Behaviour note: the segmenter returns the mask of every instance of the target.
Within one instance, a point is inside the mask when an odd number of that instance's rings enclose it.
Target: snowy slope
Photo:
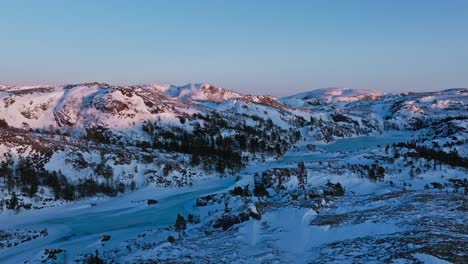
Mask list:
[[[466,259],[466,195],[468,191],[468,89],[459,89],[422,93],[385,94],[375,91],[338,88],[316,90],[279,99],[264,95],[247,95],[206,84],[191,84],[180,86],[161,84],[118,86],[101,83],[85,83],[69,85],[35,86],[0,86],[0,263],[36,262],[53,263],[55,254],[66,262],[85,262],[98,249],[100,257],[112,263],[192,262],[285,263],[417,263],[421,261],[464,263]],[[195,216],[182,234],[182,241],[168,242],[168,236],[178,237],[173,223],[178,214]],[[149,204],[149,199],[157,199],[156,204]]]

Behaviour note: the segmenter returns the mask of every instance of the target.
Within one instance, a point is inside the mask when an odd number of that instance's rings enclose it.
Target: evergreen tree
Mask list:
[[[189,223],[193,223],[194,221],[194,215],[193,214],[190,214],[186,217],[188,217],[187,220]]]
[[[176,240],[175,239],[172,235],[169,235],[167,239],[167,241],[171,243],[171,244],[175,243]]]
[[[109,165],[104,162],[99,163],[96,168],[96,173],[99,175],[103,176],[106,180],[108,180],[112,179],[113,175],[113,168]]]
[[[186,221],[182,215],[178,214],[177,217],[176,221],[174,226],[176,231],[177,231],[179,235],[179,239],[181,239],[181,232],[187,229]]]
[[[409,173],[410,177],[410,179],[413,179],[415,175],[414,170],[414,166],[412,166]]]
[[[304,162],[300,162],[299,164],[298,162],[298,178],[299,184],[303,189],[305,188],[305,184],[307,184],[307,173],[306,168]]]
[[[190,162],[190,165],[194,166],[198,166],[200,163],[200,159],[199,155],[194,153],[195,154],[192,154]]]
[[[37,192],[39,183],[37,175],[32,162],[31,160],[27,159],[20,158],[18,162],[17,168],[16,172],[19,177],[21,186],[22,186],[22,190],[27,193],[31,197]]]
[[[63,188],[61,194],[62,192],[62,195],[63,199],[71,201],[72,200],[74,200],[75,196],[75,187],[72,185],[67,183]]]
[[[379,180],[383,180],[385,175],[385,169],[383,167],[379,166],[377,168],[377,177]]]
[[[376,178],[376,174],[373,168],[372,167],[368,169],[368,176],[371,180],[375,180]]]
[[[18,207],[19,201],[15,192],[14,191],[8,205],[8,209],[12,210],[17,209],[18,209]]]
[[[253,193],[256,197],[260,197],[264,196],[269,197],[269,194],[266,188],[263,184],[257,183],[259,184],[255,184],[254,188]]]
[[[50,187],[53,191],[56,199],[60,198],[61,194],[61,188],[57,172],[55,171],[51,172],[53,173],[48,173],[47,177],[45,177],[45,179],[44,184]]]
[[[7,174],[7,180],[6,178],[7,184],[7,188],[9,193],[11,193],[13,189],[15,186],[15,181],[12,174],[10,173],[11,174]]]
[[[7,122],[3,119],[0,119],[0,128],[9,128],[9,126]]]
[[[1,162],[0,165],[0,177],[3,177],[4,179],[4,183],[6,183],[7,176],[9,169],[9,167],[7,163],[5,162]]]
[[[97,249],[95,252],[95,255],[90,256],[86,261],[87,264],[103,264],[105,263],[103,259],[99,257],[99,253]]]
[[[9,193],[11,193],[12,188],[14,187],[13,172],[11,168],[13,161],[9,160],[8,160],[0,163],[0,177],[3,177],[4,179],[4,183],[6,183]]]

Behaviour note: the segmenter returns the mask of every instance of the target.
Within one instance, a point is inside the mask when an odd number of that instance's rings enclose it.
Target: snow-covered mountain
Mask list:
[[[271,122],[282,129],[299,131],[304,141],[323,141],[328,142],[341,138],[362,135],[381,134],[389,130],[407,130],[414,131],[427,129],[435,137],[466,133],[467,89],[453,89],[437,92],[394,94],[384,94],[376,91],[339,88],[319,89],[278,99],[270,96],[246,95],[207,84],[191,84],[180,86],[159,84],[132,86],[116,86],[100,83],[86,83],[84,84],[49,86],[3,87],[0,93],[0,116],[11,128],[32,130],[38,133],[50,132],[70,135],[77,138],[88,136],[94,131],[98,131],[113,142],[124,144],[131,142],[150,141],[150,137],[142,130],[145,123],[155,123],[166,128],[175,126],[187,131],[192,131],[195,124],[203,125],[205,121],[198,116],[209,116],[213,113],[226,119],[228,123],[241,121],[254,127],[260,120]]]
[[[200,83],[196,84],[191,83],[183,86],[179,86],[159,84],[149,85],[161,91],[174,98],[178,98],[185,101],[205,101],[220,102],[224,101],[228,99],[237,98],[241,97],[242,95],[236,92],[223,88],[218,87],[208,84],[204,83]]]
[[[412,260],[434,256],[456,262],[464,257],[430,246],[443,243],[458,252],[467,244],[458,236],[467,223],[455,223],[466,210],[462,207],[450,216],[439,212],[445,204],[466,203],[468,156],[468,89],[451,89],[437,92],[386,94],[377,91],[340,88],[319,89],[278,99],[267,95],[248,95],[207,84],[191,84],[180,86],[161,84],[118,86],[101,83],[83,83],[66,85],[0,86],[0,262],[15,263],[24,261],[54,263],[54,258],[65,258],[78,262],[102,257],[114,263],[142,263],[181,261],[203,262],[206,256],[215,261],[255,263],[289,259],[301,263],[314,259],[320,262],[332,262],[355,245],[360,246],[360,262],[388,260],[388,256],[378,250],[378,246],[393,245],[392,257]],[[191,243],[179,243],[167,238],[176,234],[171,227],[178,213],[192,214],[185,237]],[[430,223],[445,223],[452,225],[436,224],[453,242],[430,233]],[[23,217],[34,211],[41,215],[37,220]],[[86,222],[82,216],[95,215],[95,223]],[[403,238],[417,246],[410,247],[400,244]],[[425,221],[413,216],[423,214],[433,220]],[[423,203],[434,210],[429,213],[422,211]],[[65,227],[54,222],[55,217],[62,219]],[[102,252],[100,256],[93,255],[96,248]],[[416,227],[421,233],[411,233]]]
[[[18,87],[5,87],[0,95],[3,103],[0,107],[2,117],[13,127],[22,128],[45,129],[51,127],[78,130],[84,127],[100,124],[123,129],[129,127],[128,122],[135,123],[153,119],[160,113],[176,116],[177,115],[192,114],[203,110],[199,103],[223,103],[232,99],[237,99],[247,102],[269,106],[276,108],[287,108],[273,97],[267,96],[244,95],[225,89],[206,84],[190,84],[183,86],[163,85],[159,84],[123,87],[97,83],[88,83],[75,85],[36,87],[26,87],[22,89]]]
[[[281,102],[287,105],[297,107],[305,107],[309,105],[313,105],[319,103],[334,103],[343,102],[348,103],[357,101],[372,100],[374,101],[379,99],[383,94],[381,92],[373,90],[356,89],[342,88],[321,88],[323,89],[318,89],[307,92],[300,93],[295,95],[285,97],[281,99]]]

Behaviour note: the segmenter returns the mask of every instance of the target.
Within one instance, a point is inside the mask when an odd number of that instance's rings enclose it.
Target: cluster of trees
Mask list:
[[[0,163],[0,177],[2,177],[9,193],[16,193],[15,190],[18,190],[31,197],[35,195],[38,191],[40,186],[49,187],[53,192],[56,199],[72,200],[83,197],[89,197],[100,193],[110,196],[114,196],[121,192],[125,192],[125,187],[123,183],[112,185],[108,180],[112,178],[113,174],[112,168],[108,165],[101,164],[96,167],[96,174],[104,177],[107,181],[104,183],[100,183],[94,179],[81,179],[74,185],[68,181],[61,171],[47,171],[36,162],[34,157],[28,157],[26,158],[20,157],[16,163],[9,157]]]
[[[213,225],[214,228],[221,228],[224,230],[226,230],[232,226],[249,220],[251,217],[251,213],[254,214],[251,212],[241,212],[237,214],[225,214],[220,218],[215,221]]]
[[[363,177],[366,177],[372,181],[383,181],[386,173],[385,168],[379,165],[379,164],[376,160],[374,163],[369,166],[369,165],[354,164],[348,165],[350,170],[359,175]]]
[[[266,188],[264,184],[260,183],[255,183],[253,193],[256,197],[268,197],[270,196],[269,193]]]
[[[181,240],[182,237],[181,234],[182,233],[187,229],[187,220],[180,214],[178,214],[174,225],[174,229],[177,233],[178,231],[178,240]],[[167,241],[171,243],[175,243],[176,241],[176,239],[171,235],[169,235],[167,239]],[[189,217],[191,217],[192,221],[194,218],[194,216],[190,214]]]
[[[103,260],[99,255],[99,251],[97,250],[96,250],[94,255],[90,255],[85,259],[85,263],[88,264],[105,264],[104,258]]]
[[[94,141],[103,144],[114,143],[112,139],[112,134],[107,128],[99,127],[93,127],[91,128],[86,128],[86,134],[85,139]]]
[[[434,160],[452,166],[456,166],[461,167],[468,168],[468,158],[465,158],[459,155],[458,151],[455,149],[453,149],[448,153],[442,150],[429,147],[417,144],[417,141],[410,141],[412,142],[392,144],[394,149],[399,148],[406,148],[412,150],[405,154],[409,157],[416,158],[423,158],[429,160]]]
[[[257,172],[254,176],[256,186],[264,185],[267,188],[275,188],[278,190],[285,190],[283,183],[289,180],[292,176],[296,176],[298,180],[298,187],[304,190],[307,183],[307,171],[304,162],[299,162],[297,168],[275,168],[262,172],[261,178]]]
[[[385,176],[385,168],[381,166],[379,166],[377,162],[376,162],[371,165],[372,166],[367,166],[368,176],[368,178],[372,181],[383,181]]]
[[[147,123],[142,126],[144,131],[151,135],[153,142],[140,142],[137,146],[144,147],[150,147],[156,149],[161,149],[169,151],[190,154],[192,155],[190,162],[192,166],[202,165],[205,169],[210,170],[214,169],[219,172],[223,172],[227,169],[234,171],[238,169],[242,166],[242,156],[241,151],[235,148],[235,142],[233,138],[228,137],[208,135],[199,131],[189,132],[178,127],[160,127],[155,124]]]
[[[194,224],[201,222],[199,216],[196,216],[192,214],[188,214],[187,219],[186,219],[179,213],[176,218],[176,220],[174,224],[174,230],[179,233],[178,234],[178,240],[182,240],[182,233],[184,233],[187,228],[187,223]],[[171,243],[175,243],[176,239],[171,235],[169,235],[167,239],[167,241]]]
[[[40,177],[44,177],[43,172],[37,172],[34,166],[34,161],[30,158],[20,158],[15,167],[13,161],[10,157],[6,157],[8,158],[0,163],[0,176],[4,178],[4,183],[6,183],[7,189],[10,193],[16,188],[18,188],[23,192],[30,196],[32,196],[38,191],[38,187],[40,183]]]
[[[306,185],[308,181],[306,180],[308,180],[307,175],[307,171],[304,162],[299,162],[298,165],[297,176],[299,185],[304,191]]]
[[[230,194],[234,196],[248,197],[252,194],[250,194],[249,185],[245,185],[244,187],[236,186],[232,191],[231,189]]]
[[[7,202],[7,209],[13,210],[17,210],[21,207],[20,206],[19,200],[15,192],[13,192],[10,200],[8,201]]]
[[[324,189],[323,188],[323,193],[324,195],[339,196],[343,196],[345,192],[345,190],[342,186],[341,183],[337,182],[338,183],[327,182]]]
[[[157,123],[147,122],[143,124],[142,128],[151,138],[151,142],[143,141],[136,145],[140,147],[159,149],[175,152],[191,154],[191,165],[194,166],[202,165],[205,170],[215,170],[223,174],[227,170],[231,172],[236,171],[242,167],[248,157],[241,154],[247,152],[254,154],[277,155],[282,155],[291,143],[300,139],[300,133],[285,134],[283,130],[273,124],[271,120],[265,120],[260,118],[256,119],[258,126],[254,127],[246,125],[244,122],[236,121],[228,121],[215,112],[210,115],[205,116],[200,114],[193,114],[192,119],[203,120],[203,126],[198,122],[193,124],[193,131],[188,131],[180,127],[170,126],[159,126]],[[222,133],[228,131],[230,133]]]
[[[438,182],[432,182],[429,184],[431,185],[427,184],[423,187],[426,189],[430,189],[430,187],[434,188],[435,189],[441,189],[449,187],[453,188],[453,191],[457,193],[461,191],[464,195],[468,195],[468,181],[466,178],[462,180],[463,179],[458,179],[452,178],[443,184],[442,184]]]
[[[286,168],[272,168],[274,169],[267,170],[262,172],[261,177],[257,176],[259,175],[255,173],[254,178],[256,186],[259,185],[263,185],[267,188],[274,188],[278,190],[286,188],[283,185],[284,182],[291,178],[294,173],[294,169]]]
[[[32,197],[38,192],[40,186],[45,186],[50,188],[53,192],[56,199],[74,200],[75,196],[75,188],[71,185],[60,171],[49,172],[41,168],[36,167],[33,158],[20,158],[15,166],[13,161],[9,158],[5,161],[0,162],[0,177],[4,177],[4,182],[8,191],[12,195],[7,207],[9,209],[18,209],[22,207],[28,208],[27,205],[20,205],[16,190],[19,191],[25,195]]]

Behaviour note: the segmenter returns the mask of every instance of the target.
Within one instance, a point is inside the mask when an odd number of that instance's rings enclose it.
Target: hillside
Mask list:
[[[175,261],[202,262],[204,258],[224,262],[272,262],[288,259],[292,261],[314,259],[332,263],[354,246],[359,247],[357,263],[388,261],[377,245],[394,247],[391,258],[409,262],[432,257],[458,263],[467,256],[461,253],[467,244],[463,233],[467,223],[462,216],[466,211],[468,155],[468,89],[452,89],[435,92],[388,94],[375,91],[340,88],[319,89],[278,99],[270,96],[244,94],[207,84],[191,84],[180,86],[161,84],[118,86],[101,83],[34,86],[0,86],[0,245],[0,262],[47,261],[53,263],[52,256],[65,257],[79,261],[88,260],[97,248],[107,261],[118,263],[165,262]],[[168,236],[176,236],[173,224],[178,213],[191,217],[183,242],[166,242]],[[435,227],[444,231],[447,237],[430,233]],[[80,217],[90,214],[95,217],[93,224]],[[431,225],[416,216],[420,214],[437,224]],[[443,214],[445,204],[451,208],[450,215]],[[110,241],[98,241],[105,235],[111,235]],[[423,205],[432,208],[430,213],[422,210]],[[61,219],[65,226],[58,225],[55,219]],[[153,211],[149,199],[156,203]],[[446,248],[434,247],[441,242]],[[207,244],[205,251],[197,250]],[[82,250],[81,243],[88,247]]]

